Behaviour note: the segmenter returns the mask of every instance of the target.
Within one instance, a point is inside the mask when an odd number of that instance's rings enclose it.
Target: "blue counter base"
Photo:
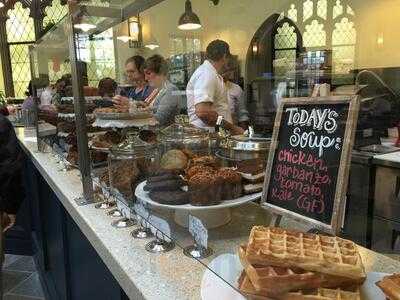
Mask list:
[[[6,252],[14,254],[33,255],[44,289],[46,299],[53,300],[59,299],[78,300],[89,299],[104,300],[119,299],[124,300],[128,298],[99,256],[95,250],[65,209],[55,194],[31,162],[27,160],[25,170],[25,177],[24,181],[27,192],[27,196],[18,216],[18,226],[8,236],[6,243]]]

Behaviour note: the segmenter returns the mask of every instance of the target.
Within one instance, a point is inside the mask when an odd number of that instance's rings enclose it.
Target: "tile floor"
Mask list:
[[[33,259],[31,256],[19,256],[6,254],[3,269],[3,291],[4,295],[3,300],[45,300],[43,291]]]

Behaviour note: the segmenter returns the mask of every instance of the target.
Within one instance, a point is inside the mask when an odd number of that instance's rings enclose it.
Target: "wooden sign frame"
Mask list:
[[[360,105],[360,100],[358,96],[329,96],[327,97],[293,98],[285,99],[280,103],[275,120],[273,134],[268,159],[264,184],[261,201],[261,205],[278,217],[283,216],[287,217],[306,224],[311,225],[316,229],[332,234],[337,234],[341,227],[345,211],[345,199],[347,190],[352,148],[354,143],[355,131],[357,124]],[[286,105],[307,105],[330,104],[341,104],[344,103],[349,103],[349,107],[343,141],[339,167],[336,184],[335,196],[332,215],[330,225],[274,205],[267,202],[267,198],[270,185],[271,174],[276,151],[279,144],[278,140],[284,107]]]

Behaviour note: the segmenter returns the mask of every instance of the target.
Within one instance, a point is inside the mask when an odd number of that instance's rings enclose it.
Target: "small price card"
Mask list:
[[[189,231],[192,235],[197,245],[207,248],[208,246],[208,231],[205,227],[200,219],[194,216],[190,215],[189,216]]]

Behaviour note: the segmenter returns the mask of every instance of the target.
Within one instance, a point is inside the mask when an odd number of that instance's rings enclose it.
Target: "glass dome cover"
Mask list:
[[[147,157],[154,156],[154,152],[155,152],[157,148],[155,144],[151,144],[146,142],[139,138],[139,132],[131,132],[126,134],[127,136],[125,140],[119,144],[111,148],[111,154],[114,156],[120,156],[126,158],[134,158]]]

